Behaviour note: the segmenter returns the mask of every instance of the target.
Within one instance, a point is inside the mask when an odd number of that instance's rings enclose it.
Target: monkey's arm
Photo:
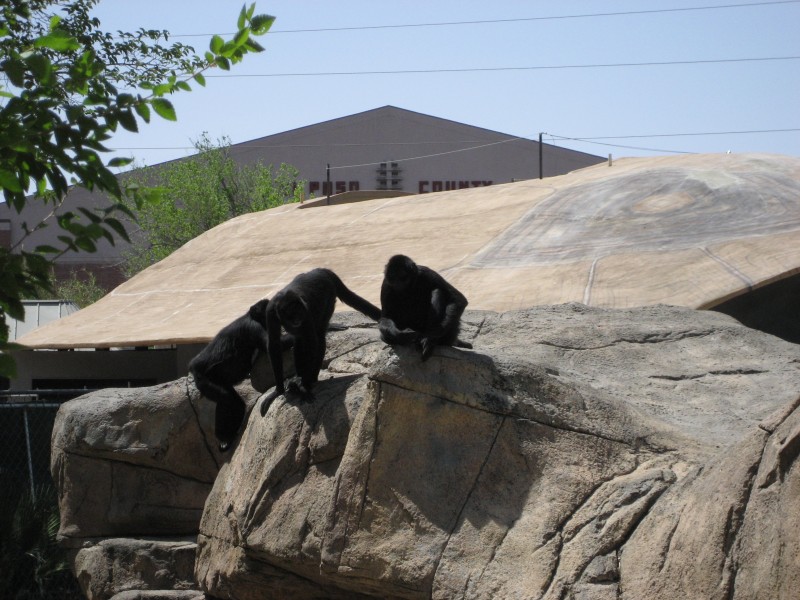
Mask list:
[[[435,286],[431,294],[430,314],[427,327],[421,338],[420,343],[422,351],[422,360],[426,361],[436,344],[449,345],[456,345],[461,317],[468,303],[466,297],[436,273],[430,272],[431,283]],[[471,345],[462,345],[462,347],[471,347]]]
[[[441,286],[434,289],[431,295],[431,306],[432,316],[430,323],[423,336],[435,340],[446,338],[457,331],[459,326],[461,317],[468,304],[467,298],[445,280],[441,279]]]

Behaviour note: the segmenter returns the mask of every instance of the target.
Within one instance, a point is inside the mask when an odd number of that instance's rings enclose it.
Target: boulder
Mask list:
[[[206,595],[201,592],[195,591],[180,591],[168,590],[146,591],[132,591],[121,592],[113,596],[111,600],[208,600]]]
[[[129,536],[133,535],[178,536],[196,533],[206,497],[216,477],[222,458],[215,445],[213,432],[214,405],[201,397],[195,388],[182,380],[148,388],[105,389],[77,398],[62,405],[55,420],[51,445],[51,472],[58,488],[61,519],[60,536],[66,545],[80,546],[85,538]]]
[[[61,405],[55,421],[51,446],[51,472],[58,489],[61,520],[59,537],[62,544],[70,549],[71,566],[88,600],[106,600],[124,591],[163,590],[189,591],[197,588],[193,573],[198,525],[206,499],[224,457],[218,452],[213,433],[214,405],[200,396],[190,379],[183,378],[175,382],[146,388],[107,389],[88,394]],[[247,385],[239,388],[251,405],[259,395]]]
[[[76,551],[72,562],[73,570],[88,600],[105,600],[119,595],[122,591],[169,590],[188,592],[194,590],[195,597],[199,594],[193,573],[196,553],[195,537],[191,536],[183,540],[165,539],[139,539],[117,538],[104,539]]]
[[[800,583],[800,524],[790,516],[800,510],[800,480],[795,460],[800,453],[800,347],[744,327],[725,315],[664,306],[609,311],[571,304],[504,313],[468,313],[462,333],[474,343],[474,351],[441,348],[424,364],[415,349],[385,347],[373,328],[330,334],[327,363],[313,404],[282,397],[271,405],[264,419],[256,409],[230,462],[223,465],[206,503],[198,539],[197,578],[202,588],[215,597],[243,599],[377,596],[383,598],[494,598],[769,599],[794,597]]]
[[[73,550],[73,564],[91,600],[202,597],[242,600],[289,598],[529,598],[585,600],[790,599],[800,587],[800,472],[800,346],[745,327],[726,315],[667,306],[611,310],[568,304],[501,313],[468,311],[461,332],[475,349],[438,348],[424,364],[415,348],[390,348],[381,342],[374,324],[353,313],[336,314],[323,370],[313,403],[286,396],[274,401],[264,417],[253,409],[233,453],[220,456],[213,441],[213,404],[199,397],[189,378],[154,388],[97,392],[66,404],[59,413],[53,439],[53,471],[61,492],[62,538]],[[185,574],[187,541],[197,540],[193,582]],[[246,382],[241,388],[252,409],[265,400]],[[255,385],[263,391],[270,382],[260,374]],[[173,545],[175,557],[152,541]]]

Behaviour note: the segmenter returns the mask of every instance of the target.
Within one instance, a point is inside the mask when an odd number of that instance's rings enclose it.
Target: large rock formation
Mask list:
[[[151,389],[125,409],[111,394],[78,398],[61,409],[52,462],[62,490],[62,531],[83,554],[105,554],[102,537],[191,534],[208,489],[199,529],[195,572],[199,586],[211,596],[241,600],[284,598],[389,598],[758,599],[794,598],[800,585],[800,472],[800,347],[744,327],[725,315],[664,306],[607,311],[570,304],[504,313],[468,312],[462,336],[473,341],[474,351],[441,348],[424,364],[413,349],[387,347],[359,316],[337,316],[352,327],[329,334],[328,362],[313,403],[296,403],[291,397],[275,401],[264,418],[254,409],[235,452],[223,464],[210,443],[210,407],[182,380],[171,387],[177,399],[167,407]],[[106,572],[103,599],[122,589],[104,569],[83,567],[82,573]],[[83,479],[85,461],[94,461],[100,482]],[[185,514],[177,509],[190,496]]]

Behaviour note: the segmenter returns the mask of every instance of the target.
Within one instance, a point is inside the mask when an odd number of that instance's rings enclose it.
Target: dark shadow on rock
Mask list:
[[[800,273],[737,296],[713,307],[711,310],[723,313],[733,317],[748,327],[774,335],[792,343],[800,344],[800,296]]]
[[[296,394],[289,393],[275,400],[263,418],[258,414],[257,419],[274,419],[290,424],[291,428],[281,433],[291,438],[291,442],[281,448],[267,476],[258,479],[259,485],[250,500],[248,509],[242,523],[242,531],[246,533],[263,521],[273,505],[286,493],[302,482],[310,467],[320,464],[325,464],[325,471],[335,474],[347,443],[350,431],[349,417],[345,402],[347,390],[364,375],[347,375],[319,381],[314,389],[313,401]]]

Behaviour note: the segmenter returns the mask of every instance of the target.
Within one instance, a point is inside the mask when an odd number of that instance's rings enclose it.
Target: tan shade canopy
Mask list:
[[[660,303],[705,308],[800,270],[800,159],[774,155],[732,154],[623,159],[552,178],[439,193],[390,198],[311,208],[290,205],[233,219],[196,238],[166,259],[137,275],[90,307],[30,333],[17,341],[32,348],[116,347],[204,342],[260,298],[272,296],[297,274],[322,265],[333,269],[351,289],[378,304],[383,265],[392,254],[403,253],[438,271],[467,295],[471,309],[505,310],[573,301],[604,307],[624,307]]]

